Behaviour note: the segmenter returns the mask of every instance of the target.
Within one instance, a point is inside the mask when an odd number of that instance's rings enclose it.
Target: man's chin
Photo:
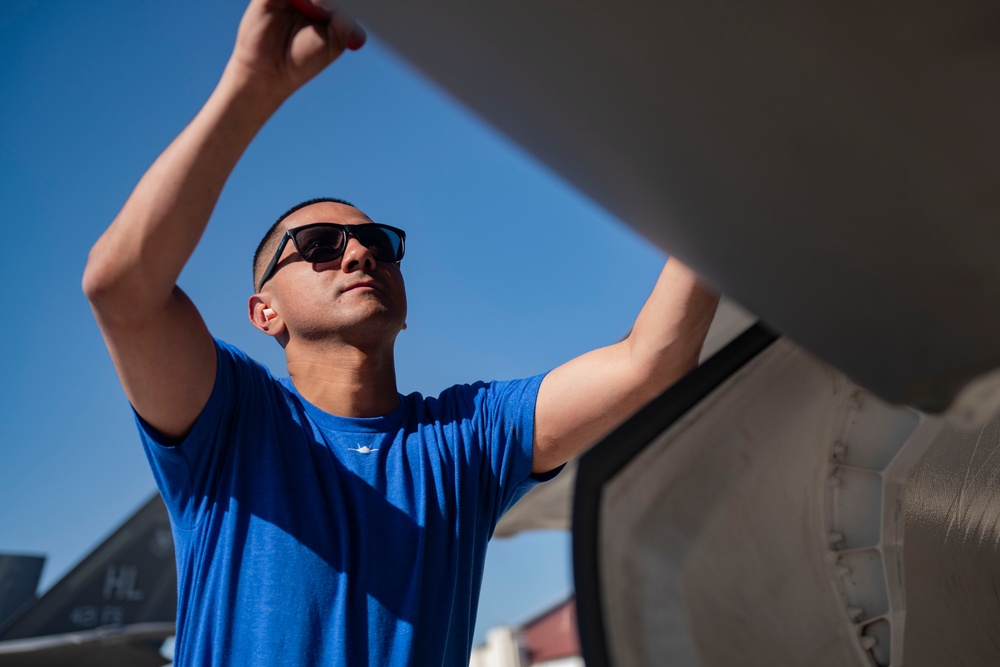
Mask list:
[[[373,308],[367,312],[359,313],[354,317],[339,322],[331,331],[332,336],[344,338],[362,336],[373,342],[382,337],[392,340],[403,328],[403,321],[388,308]]]

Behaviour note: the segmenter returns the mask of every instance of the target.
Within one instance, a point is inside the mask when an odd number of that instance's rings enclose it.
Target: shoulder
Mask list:
[[[212,338],[221,361],[223,359],[235,365],[266,369],[262,364],[251,357],[244,351],[238,347],[219,338]]]
[[[287,400],[288,390],[279,379],[275,377],[267,367],[236,346],[220,339],[214,339],[218,359],[216,383],[212,398],[220,401],[241,403],[255,396],[269,401],[281,397]]]
[[[425,397],[416,392],[403,397],[408,413],[421,416],[422,420],[443,421],[474,418],[478,415],[486,416],[499,410],[505,412],[524,410],[533,410],[539,387],[544,375],[538,375],[529,378],[506,380],[479,381],[468,384],[460,384],[449,387],[435,397]]]
[[[439,416],[447,414],[466,413],[474,412],[477,404],[488,390],[490,382],[477,382],[470,384],[461,384],[452,386],[445,389],[436,396],[424,396],[418,392],[414,392],[403,397],[408,413],[433,416]]]
[[[213,338],[220,367],[224,365],[239,373],[257,374],[269,378],[274,381],[278,381],[266,366],[249,355],[239,347],[218,338]]]

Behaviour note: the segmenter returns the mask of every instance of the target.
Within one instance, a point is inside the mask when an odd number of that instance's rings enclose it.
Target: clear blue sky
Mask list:
[[[264,229],[285,207],[312,196],[350,198],[374,219],[407,229],[408,330],[398,340],[399,390],[435,394],[449,384],[535,375],[596,346],[615,341],[628,331],[665,258],[662,254],[458,105],[379,42],[376,35],[362,51],[344,57],[290,100],[257,137],[228,183],[201,245],[180,279],[215,334],[243,348],[281,374],[285,370],[280,348],[245,321],[252,251]],[[141,174],[198,109],[210,92],[228,56],[243,7],[242,1],[93,2],[6,0],[0,4],[0,222],[5,243],[0,351],[6,378],[0,402],[0,551],[48,554],[43,584],[50,585],[155,490],[127,406],[79,285],[88,249],[117,212]],[[492,543],[476,637],[496,623],[521,621],[571,590],[569,535],[545,532]]]

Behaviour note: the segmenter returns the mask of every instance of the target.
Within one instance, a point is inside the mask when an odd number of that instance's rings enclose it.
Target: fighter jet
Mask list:
[[[54,667],[66,665],[77,667],[153,667],[170,662],[160,653],[161,645],[175,632],[176,596],[176,574],[172,536],[166,511],[161,499],[156,494],[67,574],[40,597],[34,595],[45,558],[25,555],[0,555],[0,667]]]

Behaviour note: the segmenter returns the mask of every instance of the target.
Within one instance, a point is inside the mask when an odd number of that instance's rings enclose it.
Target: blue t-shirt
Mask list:
[[[179,444],[167,441],[138,417],[143,444],[172,521],[177,560],[179,599],[175,659],[178,665],[467,665],[487,545],[500,516],[538,480],[531,476],[534,406],[541,378],[451,387],[435,399],[401,395],[399,407],[384,417],[360,419],[333,416],[303,400],[289,380],[279,380],[239,350],[217,340],[218,372],[212,394],[188,436]]]

